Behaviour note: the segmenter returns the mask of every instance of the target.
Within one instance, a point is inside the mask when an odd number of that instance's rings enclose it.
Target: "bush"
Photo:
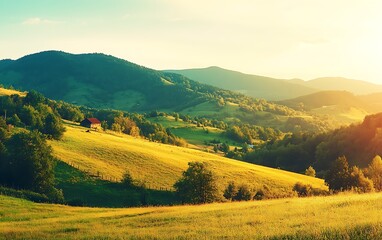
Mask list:
[[[350,174],[350,183],[352,187],[352,189],[356,190],[358,192],[365,192],[363,193],[369,192],[373,192],[374,190],[373,181],[365,177],[362,170],[357,167],[353,167]]]
[[[294,185],[293,190],[294,191],[296,191],[299,197],[304,197],[313,195],[312,194],[312,186],[308,184],[304,184],[300,182],[298,182]]]
[[[218,189],[216,183],[216,178],[214,174],[208,167],[206,163],[196,162],[189,162],[188,164],[189,166],[187,170],[183,172],[182,176],[174,185],[177,194],[180,198],[182,202],[187,203],[197,204],[206,203],[210,203],[219,200],[218,193]]]
[[[316,176],[316,172],[314,168],[311,166],[309,166],[305,171],[305,175],[309,176],[314,177]]]
[[[246,185],[240,185],[238,188],[236,195],[233,198],[234,201],[248,201],[252,199],[252,194],[248,186]]]
[[[128,188],[133,187],[135,186],[134,181],[130,173],[128,172],[129,171],[125,172],[123,176],[122,183],[124,186]]]
[[[234,182],[232,181],[230,181],[227,186],[224,192],[223,196],[228,200],[232,200],[237,193],[237,188]]]

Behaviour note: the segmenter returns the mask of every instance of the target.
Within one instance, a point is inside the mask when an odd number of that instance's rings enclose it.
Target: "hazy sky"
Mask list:
[[[382,83],[382,0],[376,0],[222,0],[135,0],[0,0],[0,59],[9,58],[16,59],[28,54],[51,49],[77,53],[100,52],[113,55],[155,69],[177,69],[213,66],[218,66],[247,73],[283,78],[298,78],[309,79],[325,76],[340,76]]]

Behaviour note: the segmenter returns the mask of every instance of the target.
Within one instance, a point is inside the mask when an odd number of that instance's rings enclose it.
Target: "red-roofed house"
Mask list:
[[[97,129],[97,128],[101,127],[101,122],[96,118],[87,118],[82,121],[81,121],[80,125],[85,127]]]

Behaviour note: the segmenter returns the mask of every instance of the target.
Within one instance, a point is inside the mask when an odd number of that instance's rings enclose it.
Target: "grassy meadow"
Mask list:
[[[170,131],[177,136],[185,139],[189,143],[203,149],[206,148],[208,144],[215,140],[223,143],[223,142],[227,143],[232,146],[240,146],[243,145],[231,139],[224,135],[224,131],[220,129],[212,127],[197,127],[196,124],[184,122],[180,119],[176,122],[174,117],[170,116],[165,117],[161,116],[157,117],[148,119],[152,122],[158,123],[166,128],[170,128]],[[212,147],[209,148],[212,149]]]
[[[248,202],[221,203],[193,206],[156,207],[138,208],[90,208],[34,203],[24,200],[4,196],[0,196],[0,239],[382,239],[382,217],[379,212],[382,207],[382,193],[359,195],[341,195],[326,197],[296,198]]]
[[[8,96],[10,95],[17,94],[21,96],[26,96],[26,92],[22,92],[15,90],[8,89],[2,88],[0,86],[0,96]]]
[[[51,141],[54,155],[59,159],[76,167],[83,171],[87,171],[101,175],[105,179],[112,179],[112,181],[120,181],[125,172],[129,171],[133,178],[145,183],[149,188],[164,188],[171,189],[173,185],[180,177],[182,173],[188,166],[188,162],[193,161],[200,161],[208,163],[217,176],[219,188],[223,189],[229,181],[234,181],[239,184],[244,183],[255,189],[261,188],[265,185],[270,189],[279,192],[280,195],[293,195],[292,188],[296,182],[302,182],[323,189],[327,189],[322,179],[314,178],[299,174],[256,165],[225,158],[217,155],[191,149],[151,142],[146,140],[125,135],[119,135],[112,132],[106,133],[92,131],[89,133],[86,128],[71,124],[66,124],[66,131],[62,140],[58,141]]]

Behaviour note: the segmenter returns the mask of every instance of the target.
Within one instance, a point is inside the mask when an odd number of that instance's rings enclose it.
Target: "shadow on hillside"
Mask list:
[[[91,177],[80,171],[61,161],[58,161],[55,168],[57,187],[63,190],[65,200],[68,205],[78,206],[101,207],[127,207],[146,206],[173,205],[179,203],[176,198],[174,192],[168,191],[147,189],[140,187],[133,187],[127,188],[120,183],[101,180],[97,178]]]

